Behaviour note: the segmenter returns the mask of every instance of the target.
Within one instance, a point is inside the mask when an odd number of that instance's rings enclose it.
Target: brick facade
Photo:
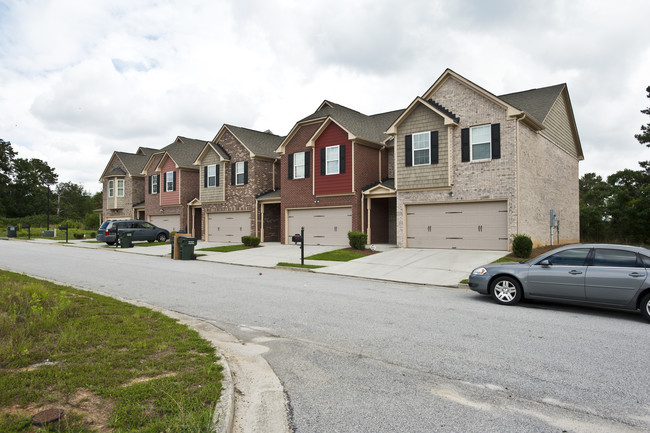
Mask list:
[[[114,156],[105,171],[108,173],[117,168],[121,169],[127,174],[123,176],[107,176],[103,178],[102,210],[104,220],[112,219],[135,218],[133,206],[144,201],[144,178],[130,174],[120,159]],[[117,185],[119,179],[124,181],[124,192],[123,197],[117,197],[118,191]],[[114,192],[113,197],[109,197],[108,185],[111,179],[114,185]]]

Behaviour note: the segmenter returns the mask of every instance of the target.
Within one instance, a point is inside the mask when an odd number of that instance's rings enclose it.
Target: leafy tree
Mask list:
[[[66,219],[80,220],[86,216],[86,214],[91,213],[93,208],[92,197],[84,190],[82,185],[75,184],[71,182],[64,182],[57,185],[55,190],[56,198],[56,214]]]
[[[618,239],[629,242],[642,243],[650,243],[650,228],[647,223],[650,216],[650,170],[634,170],[626,169],[609,176],[607,182],[612,189],[612,195],[607,207],[611,218],[611,231]]]
[[[612,187],[598,175],[594,173],[587,173],[579,180],[580,202],[580,237],[585,241],[605,241],[610,218],[608,212],[607,205],[612,193]]]
[[[6,208],[8,188],[12,178],[13,170],[13,161],[16,154],[12,147],[10,142],[0,139],[0,215],[6,215]]]
[[[641,125],[641,134],[636,134],[635,137],[641,144],[645,144],[648,147],[650,147],[650,122],[646,125]],[[650,115],[650,107],[640,111],[644,114]],[[650,86],[648,86],[646,90],[648,94],[647,97],[650,98]]]
[[[32,159],[16,158],[13,162],[13,182],[8,186],[7,209],[7,216],[14,217],[21,217],[30,215],[43,214],[47,212],[48,193],[48,189],[50,185],[56,184],[58,176],[53,169],[46,162],[39,159]]]

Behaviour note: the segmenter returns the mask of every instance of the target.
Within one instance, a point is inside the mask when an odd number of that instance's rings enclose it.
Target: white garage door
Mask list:
[[[351,231],[352,221],[352,211],[350,207],[343,208],[303,209],[288,211],[288,224],[287,243],[291,243],[291,236],[300,233],[301,227],[305,227],[305,244],[314,245],[349,245],[348,232]]]
[[[179,214],[172,214],[168,215],[154,215],[150,216],[150,222],[155,225],[162,228],[166,229],[171,232],[173,231],[178,232],[181,230],[180,223],[181,219]]]
[[[230,212],[226,213],[208,213],[208,241],[234,243],[241,243],[241,236],[251,236],[251,212]]]
[[[507,223],[507,205],[504,200],[494,202],[430,204],[412,205],[406,205],[406,225],[407,247],[418,248],[426,248],[496,250],[508,250]]]

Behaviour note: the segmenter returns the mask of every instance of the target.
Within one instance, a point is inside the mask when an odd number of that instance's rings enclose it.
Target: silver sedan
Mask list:
[[[491,295],[496,302],[506,305],[516,304],[522,299],[538,300],[608,307],[631,310],[640,310],[642,315],[650,322],[650,271],[650,250],[642,247],[605,244],[577,244],[559,248],[530,260],[517,263],[494,263],[474,269],[469,278],[469,288],[480,293]]]

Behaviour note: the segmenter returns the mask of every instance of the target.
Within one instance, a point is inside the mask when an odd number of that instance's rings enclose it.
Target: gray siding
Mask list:
[[[200,182],[200,201],[203,203],[208,203],[223,202],[225,199],[225,163],[221,163],[218,155],[211,148],[201,161]],[[214,164],[219,164],[219,186],[215,187],[210,187],[208,188],[204,186],[204,169],[207,165],[211,165]]]
[[[568,107],[564,91],[558,98],[550,110],[546,119],[542,123],[547,128],[541,132],[546,135],[562,149],[572,156],[577,158],[577,153],[576,144],[570,121]]]

